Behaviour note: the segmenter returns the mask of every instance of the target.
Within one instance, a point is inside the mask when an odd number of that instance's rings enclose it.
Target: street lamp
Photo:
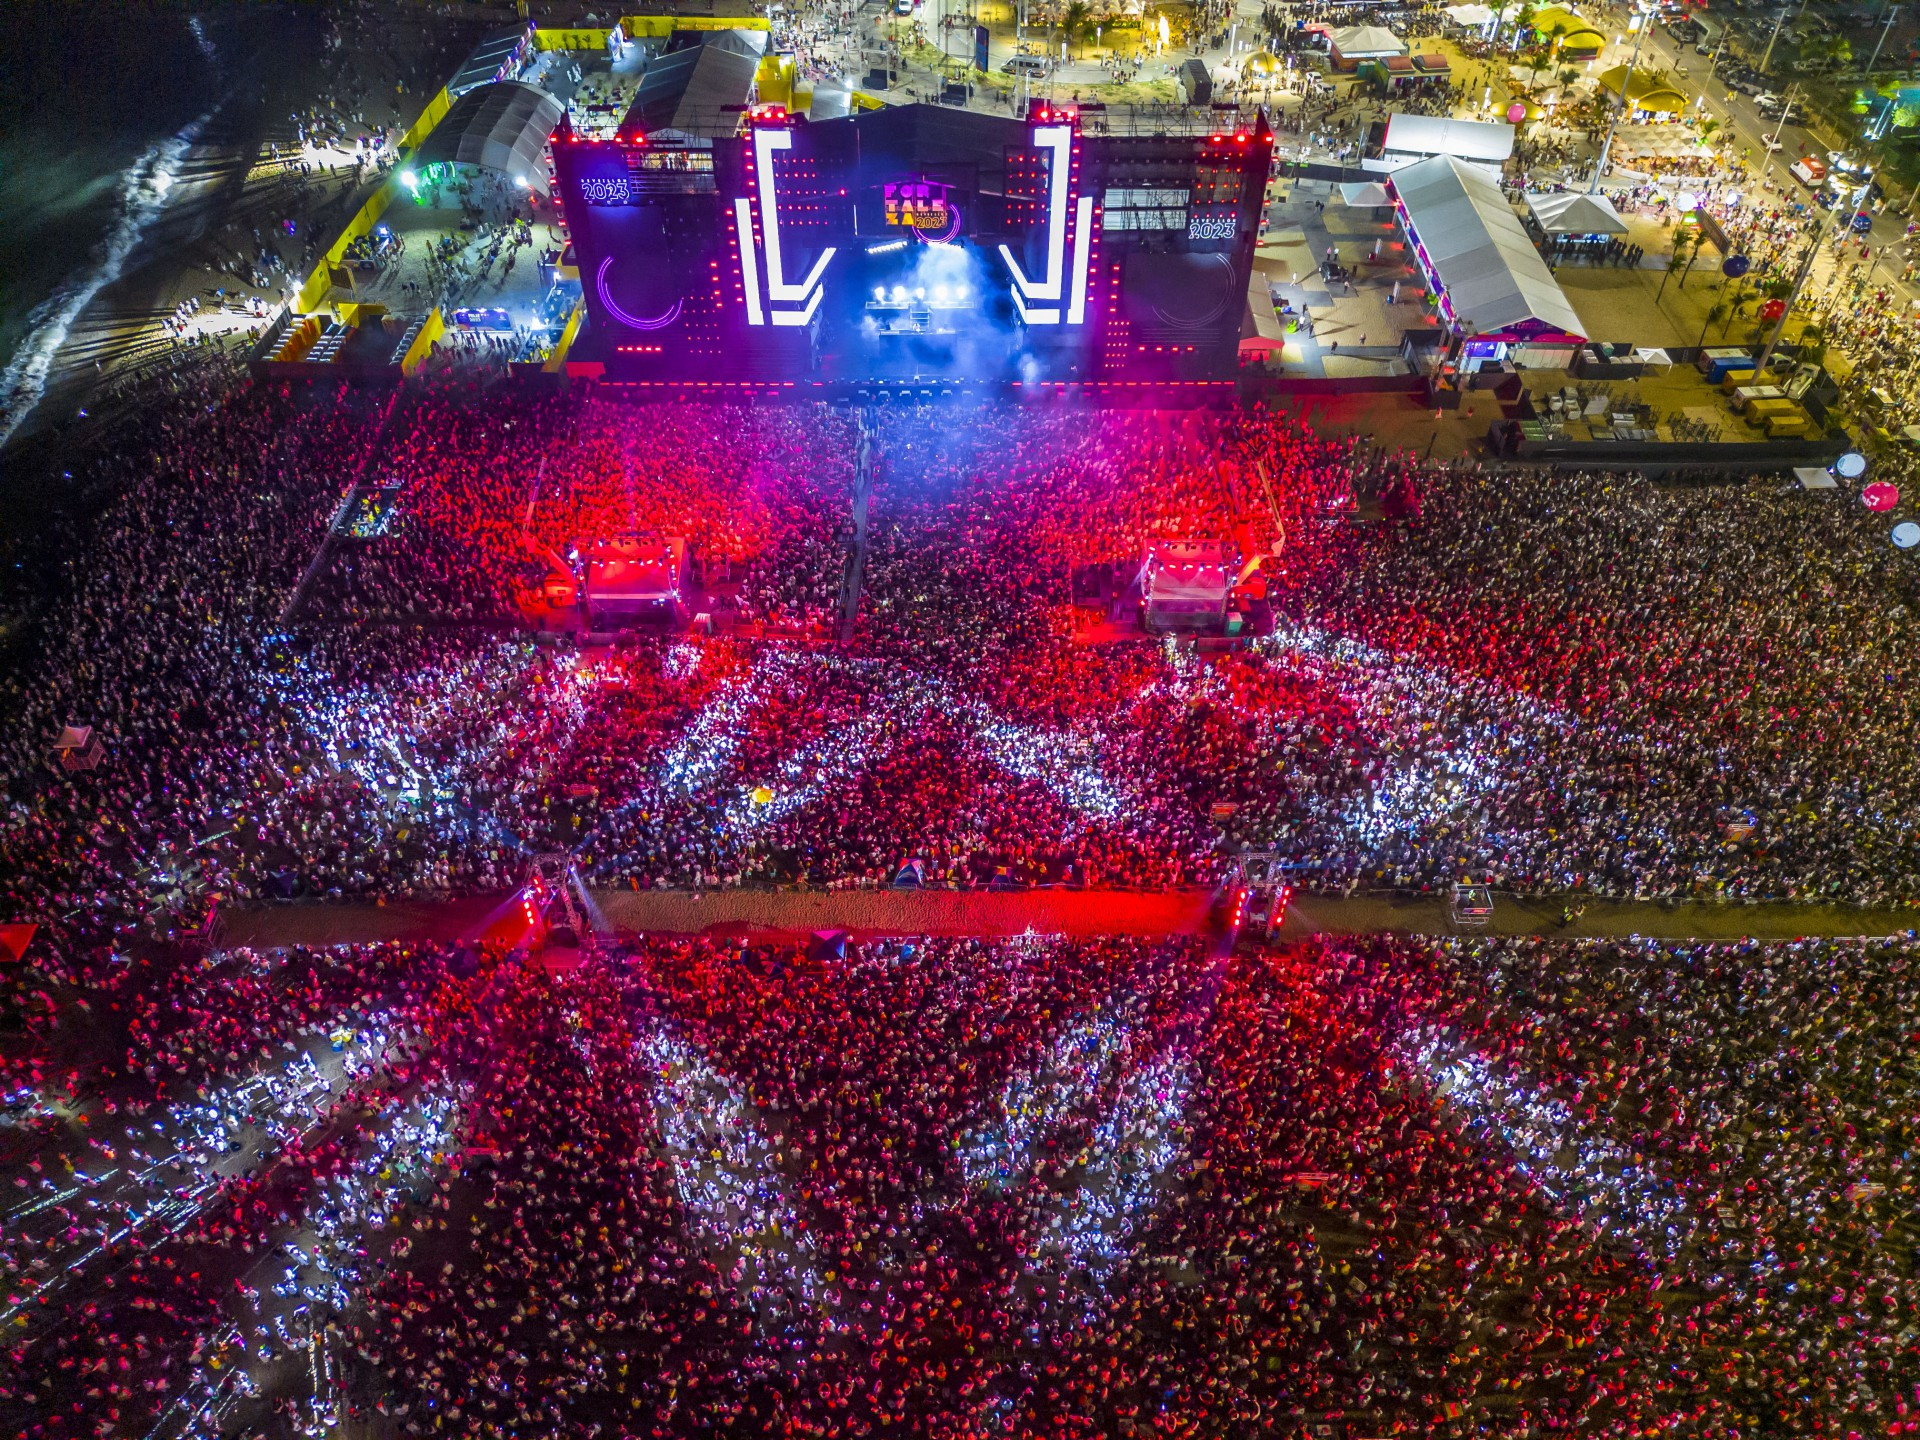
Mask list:
[[[1785,325],[1795,306],[1838,209],[1826,213],[1811,240],[1799,266],[1784,308],[1775,323],[1766,345],[1756,364],[1756,383],[1764,383],[1768,365],[1783,334]],[[1859,189],[1850,192],[1846,212],[1849,224],[1870,193],[1873,181],[1871,171],[1866,171]]]
[[[1889,7],[1886,22],[1862,77],[1871,85],[1871,74],[1892,25],[1901,7],[1897,4]]]
[[[1765,143],[1766,152],[1762,175],[1770,180],[1773,158],[1780,145],[1780,137],[1793,110],[1795,92],[1798,88],[1798,82],[1790,83],[1782,102],[1782,108],[1774,133]]]
[[[1783,5],[1762,60],[1758,68],[1762,73],[1766,73],[1773,49],[1786,17],[1787,6]],[[1805,10],[1806,0],[1801,0],[1800,9],[1795,15],[1796,26]]]
[[[1629,93],[1642,42],[1651,26],[1651,15],[1646,12],[1636,12],[1632,19],[1638,21],[1635,31],[1635,44],[1621,84],[1621,110],[1615,112],[1609,125],[1607,135],[1597,159],[1588,192],[1589,196],[1597,193],[1600,180],[1605,170],[1621,114],[1632,110],[1632,102]]]

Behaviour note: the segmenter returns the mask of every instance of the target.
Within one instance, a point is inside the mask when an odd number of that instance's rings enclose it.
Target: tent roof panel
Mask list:
[[[1583,335],[1582,324],[1496,184],[1473,166],[1452,156],[1439,156],[1395,171],[1389,181],[1462,323],[1481,333],[1492,333],[1531,320],[1572,335]]]
[[[1331,31],[1330,40],[1333,48],[1344,58],[1372,58],[1407,54],[1408,45],[1390,30],[1382,26],[1354,26]]]
[[[1606,196],[1564,191],[1528,194],[1526,200],[1531,214],[1544,231],[1550,234],[1626,234],[1628,227]]]
[[[1509,124],[1459,120],[1433,116],[1395,112],[1389,116],[1383,144],[1384,150],[1433,155],[1451,155],[1470,160],[1504,161],[1511,156],[1514,144],[1513,126]]]
[[[737,42],[732,32],[676,32],[667,50],[649,60],[622,125],[648,134],[671,130],[693,137],[716,138],[733,134],[739,122],[738,108],[750,100],[759,60],[751,46]],[[681,39],[690,34],[699,36],[697,41],[683,44]]]
[[[413,159],[419,164],[466,163],[510,174],[544,191],[547,176],[542,161],[543,150],[565,111],[560,101],[541,88],[512,80],[478,86],[462,95],[421,143]]]
[[[498,32],[482,40],[460,65],[447,85],[448,93],[457,99],[474,88],[494,81],[503,67],[527,38],[528,29],[522,26]]]

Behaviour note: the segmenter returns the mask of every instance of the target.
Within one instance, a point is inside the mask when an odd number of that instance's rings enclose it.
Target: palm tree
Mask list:
[[[1697,248],[1698,242],[1697,235],[1690,231],[1682,231],[1676,236],[1672,255],[1660,288],[1656,295],[1656,304],[1662,296],[1667,283],[1675,273],[1680,272],[1689,262],[1692,250]]]
[[[1723,122],[1710,116],[1701,120],[1696,127],[1696,133],[1701,143],[1711,145],[1724,128]]]
[[[1516,40],[1531,26],[1536,13],[1536,7],[1531,0],[1523,0],[1514,17],[1515,25],[1514,33]]]
[[[1799,55],[1802,62],[1810,68],[1841,69],[1852,62],[1853,57],[1850,42],[1842,35],[1822,35],[1810,38],[1800,46]]]
[[[1069,45],[1084,37],[1084,33],[1093,25],[1093,13],[1091,5],[1085,0],[1070,0],[1063,12],[1061,26]]]

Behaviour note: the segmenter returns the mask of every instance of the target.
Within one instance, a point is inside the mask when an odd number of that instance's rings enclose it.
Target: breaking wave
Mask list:
[[[189,123],[174,135],[151,146],[121,173],[119,212],[85,268],[74,272],[28,315],[26,334],[0,376],[0,445],[5,443],[40,402],[57,353],[66,341],[75,321],[100,291],[117,280],[146,230],[165,208],[178,171],[212,115],[210,111]]]

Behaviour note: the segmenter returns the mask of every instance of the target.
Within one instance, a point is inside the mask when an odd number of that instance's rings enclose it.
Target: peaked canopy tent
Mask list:
[[[96,769],[104,757],[104,747],[91,726],[64,725],[55,740],[49,754],[49,762],[53,767],[70,771]]]
[[[852,95],[849,90],[822,83],[815,86],[807,113],[810,121],[817,122],[830,119],[844,118],[852,112]]]
[[[1409,46],[1390,30],[1381,26],[1354,26],[1331,31],[1329,37],[1334,65],[1339,68],[1351,69],[1361,60],[1406,56]]]
[[[1496,183],[1474,166],[1451,156],[1440,156],[1396,170],[1388,179],[1407,240],[1448,324],[1468,341],[1468,354],[1504,359],[1507,345],[1569,347],[1585,338],[1581,322]]]
[[[413,158],[413,165],[466,164],[504,174],[527,188],[546,193],[549,185],[544,156],[547,143],[565,112],[561,102],[543,89],[519,82],[505,81],[480,86],[462,95],[419,147]]]
[[[760,58],[750,39],[737,32],[684,32],[674,36],[672,47],[649,61],[622,125],[623,133],[666,135],[688,141],[729,137],[739,125],[741,109],[751,102]]]
[[[1551,235],[1621,235],[1627,233],[1628,227],[1611,202],[1603,195],[1563,191],[1547,193],[1530,193],[1525,197],[1529,212],[1544,234]]]
[[[1337,187],[1345,204],[1356,209],[1391,205],[1394,199],[1385,185],[1376,181],[1340,183]]]
[[[0,958],[12,962],[20,961],[37,930],[37,923],[15,923],[0,925]]]
[[[1448,23],[1465,30],[1475,30],[1484,33],[1491,32],[1496,25],[1504,28],[1512,23],[1521,8],[1520,4],[1490,5],[1479,3],[1465,3],[1449,6],[1444,10]]]

